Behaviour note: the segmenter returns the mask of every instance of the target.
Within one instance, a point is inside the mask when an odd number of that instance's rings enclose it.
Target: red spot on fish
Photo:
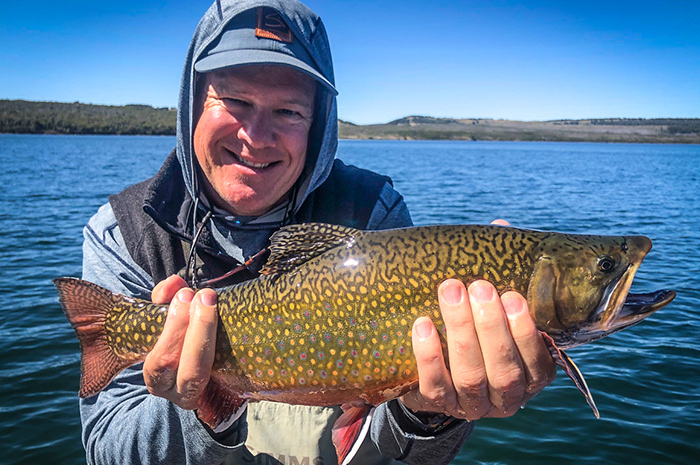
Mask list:
[[[300,354],[300,359],[305,360],[306,360],[307,356],[308,355],[304,352]]]
[[[290,358],[288,361],[289,365],[292,366],[296,363],[295,362],[294,359]]]
[[[303,314],[304,317],[308,318],[310,317],[310,313],[307,309],[307,311],[304,311]]]

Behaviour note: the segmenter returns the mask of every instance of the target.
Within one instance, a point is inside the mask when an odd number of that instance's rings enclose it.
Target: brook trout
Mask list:
[[[651,246],[651,240],[642,236],[611,237],[540,232],[500,226],[433,226],[368,232],[323,223],[286,226],[271,237],[270,256],[259,278],[218,290],[219,323],[213,372],[197,411],[200,418],[214,428],[248,399],[323,406],[346,404],[373,406],[400,396],[417,385],[418,377],[411,344],[412,323],[420,316],[429,316],[447,339],[437,300],[438,285],[447,278],[457,278],[468,284],[481,278],[492,282],[501,294],[512,289],[526,296],[531,315],[559,365],[570,375],[598,415],[585,381],[574,364],[562,350],[601,338],[637,323],[672,300],[676,293],[665,290],[648,294],[628,295],[634,275]],[[154,345],[164,325],[168,306],[118,295],[87,282],[71,278],[55,278],[61,305],[80,342],[82,352],[80,397],[96,395],[124,368],[143,360]],[[339,463],[347,459],[366,409],[348,408],[333,428]]]

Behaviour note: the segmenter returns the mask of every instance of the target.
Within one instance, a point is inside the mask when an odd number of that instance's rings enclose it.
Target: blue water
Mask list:
[[[603,416],[597,421],[572,383],[562,375],[513,418],[481,421],[454,463],[523,464],[684,464],[700,462],[700,292],[697,285],[700,274],[700,146],[547,143],[340,141],[339,156],[346,161],[390,175],[406,199],[416,224],[459,223],[486,223],[501,217],[520,227],[583,233],[644,234],[653,240],[654,248],[638,272],[632,292],[671,288],[679,293],[675,301],[640,325],[569,353],[584,373]],[[50,136],[0,135],[0,320],[0,464],[44,463],[65,464],[84,463],[77,406],[79,363],[77,342],[60,310],[50,279],[57,276],[80,276],[82,226],[111,193],[154,174],[176,141],[170,137]]]

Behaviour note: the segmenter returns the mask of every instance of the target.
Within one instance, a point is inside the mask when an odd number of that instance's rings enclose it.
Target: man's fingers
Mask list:
[[[175,386],[181,352],[190,317],[190,304],[194,296],[194,291],[190,289],[183,289],[178,292],[170,304],[163,331],[159,337],[153,349],[148,355],[144,362],[143,372],[146,385],[151,393],[163,397],[170,398],[170,392]]]
[[[525,372],[529,397],[533,396],[552,381],[556,372],[556,366],[537,328],[528,313],[527,302],[523,296],[515,292],[507,292],[500,298],[506,312],[511,333],[520,355]]]
[[[457,280],[451,279],[442,283],[438,290],[438,295],[442,316],[445,323],[447,333],[450,368],[453,383],[462,412],[461,418],[478,419],[487,414],[490,409],[488,386],[486,372],[467,292],[463,283]]]
[[[162,304],[170,303],[173,298],[179,290],[188,286],[184,279],[177,275],[172,275],[157,284],[152,291],[151,299],[153,303]]]
[[[196,409],[198,401],[208,383],[215,355],[215,346],[218,318],[216,305],[217,295],[213,289],[203,289],[196,294],[192,302],[190,320],[185,337],[178,369],[177,384],[177,390],[182,400],[177,404],[186,409]]]
[[[429,318],[421,317],[414,322],[412,333],[412,340],[414,355],[416,360],[419,377],[419,386],[417,390],[412,391],[405,396],[404,403],[411,409],[415,411],[430,411],[444,413],[449,413],[457,408],[454,390],[449,372],[446,368],[439,336],[434,324]]]
[[[488,415],[493,417],[510,416],[522,405],[526,383],[524,371],[516,345],[511,335],[507,319],[498,294],[494,286],[486,281],[476,281],[469,286],[470,303],[489,383],[489,396],[494,410]]]

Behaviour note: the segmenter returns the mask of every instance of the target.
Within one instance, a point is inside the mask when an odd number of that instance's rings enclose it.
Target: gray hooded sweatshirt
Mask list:
[[[240,417],[224,430],[211,431],[198,420],[195,412],[181,409],[165,399],[150,395],[144,384],[141,363],[124,371],[100,394],[80,401],[83,438],[89,464],[205,464],[232,463],[332,465],[337,462],[331,439],[331,428],[340,413],[339,408],[300,406],[268,402],[251,403]],[[194,123],[192,119],[198,75],[193,65],[217,39],[228,22],[237,15],[260,6],[270,7],[278,11],[313,58],[319,71],[333,84],[334,79],[329,45],[321,19],[297,1],[273,0],[243,1],[219,0],[212,5],[201,20],[190,45],[183,73],[179,101],[176,158],[182,173],[180,180],[191,197],[200,200],[200,209],[210,209],[209,202],[198,189],[192,140]],[[297,193],[290,202],[258,218],[242,218],[218,211],[207,227],[222,253],[241,261],[261,249],[273,231],[298,211],[305,201],[328,177],[333,165],[337,146],[337,117],[335,96],[328,92],[321,92],[310,133],[306,167],[297,186]],[[352,463],[361,464],[392,463],[397,458],[408,463],[449,463],[472,431],[472,423],[459,421],[436,433],[408,411],[396,400],[378,406],[373,418],[370,433]],[[106,203],[85,227],[83,278],[116,292],[148,299],[154,284],[153,279],[130,255],[111,206]],[[368,230],[411,226],[410,216],[401,196],[387,183],[383,188],[369,218]]]

